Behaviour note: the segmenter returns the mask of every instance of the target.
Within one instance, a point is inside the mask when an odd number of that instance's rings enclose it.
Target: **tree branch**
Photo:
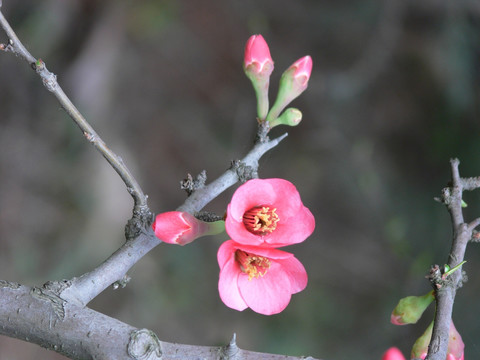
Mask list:
[[[72,359],[85,360],[93,359],[98,360],[156,360],[179,359],[235,360],[252,359],[285,360],[316,359],[253,352],[240,349],[237,345],[234,337],[230,343],[225,346],[212,347],[185,345],[160,341],[153,332],[145,329],[138,329],[86,307],[79,307],[73,304],[61,300],[57,293],[59,288],[66,284],[60,283],[50,283],[41,288],[32,288],[15,283],[0,280],[0,334],[10,336],[33,343],[62,354]]]
[[[147,198],[144,194],[139,184],[121,158],[110,149],[74,105],[62,89],[57,80],[57,76],[49,71],[46,67],[45,63],[40,59],[35,59],[23,45],[0,10],[0,25],[8,36],[9,40],[8,44],[0,44],[0,50],[13,53],[16,56],[26,61],[36,72],[40,77],[45,87],[56,97],[60,104],[81,130],[87,140],[96,148],[115,170],[124,182],[128,191],[134,199],[135,208],[143,212],[147,206]]]
[[[452,319],[453,306],[457,288],[462,287],[463,276],[462,267],[447,276],[444,270],[437,265],[432,268],[429,278],[435,291],[436,309],[431,340],[426,360],[444,360],[447,354],[450,324]],[[453,235],[452,246],[448,257],[447,264],[452,269],[463,261],[467,245],[472,238],[473,232],[476,226],[480,225],[480,220],[476,219],[469,224],[464,223],[462,207],[462,195],[464,190],[472,190],[479,186],[471,186],[471,179],[461,179],[459,172],[459,159],[451,159],[452,182],[450,187],[443,189],[441,200],[447,207],[451,217],[453,230]]]

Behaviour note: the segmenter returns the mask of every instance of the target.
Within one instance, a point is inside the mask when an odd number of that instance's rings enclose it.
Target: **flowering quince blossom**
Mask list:
[[[224,231],[224,221],[210,222],[204,222],[199,220],[189,213],[176,211],[169,211],[157,215],[152,227],[157,237],[164,242],[172,244],[184,245],[189,243],[200,237],[207,235],[213,235],[218,234]]]
[[[315,220],[309,209],[304,206],[297,190],[293,184],[283,179],[251,179],[236,190],[228,207],[225,223],[226,230],[230,237],[238,244],[268,247],[280,247],[302,242],[314,232]]]
[[[220,246],[217,257],[220,268],[220,272],[218,288],[221,299],[228,307],[241,311],[249,307],[255,312],[266,315],[276,314],[284,310],[290,301],[292,294],[302,291],[307,285],[307,274],[302,264],[290,253],[266,247],[243,245],[229,239]]]
[[[384,354],[383,353],[382,360],[406,360],[405,358],[398,348],[394,347],[390,347]]]

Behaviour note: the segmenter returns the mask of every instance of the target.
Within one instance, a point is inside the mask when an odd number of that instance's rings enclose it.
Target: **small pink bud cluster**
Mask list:
[[[275,102],[270,111],[268,98],[269,80],[270,76],[273,70],[273,61],[271,57],[269,48],[262,35],[253,35],[248,40],[245,48],[244,61],[244,69],[247,76],[251,81],[255,90],[257,99],[257,116],[259,121],[267,121],[270,128],[282,124],[292,126],[298,125],[302,117],[301,112],[294,108],[286,109],[295,111],[293,116],[291,111],[286,116],[280,115],[287,105],[297,97],[307,88],[312,69],[312,60],[310,56],[304,56],[292,64],[283,74],[280,80],[278,94]]]

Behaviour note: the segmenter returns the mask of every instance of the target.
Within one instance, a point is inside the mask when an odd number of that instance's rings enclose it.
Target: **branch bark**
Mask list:
[[[204,359],[241,360],[245,359],[294,360],[305,359],[316,360],[312,358],[296,357],[253,352],[240,349],[236,344],[235,336],[228,345],[212,347],[187,345],[160,341],[153,332],[145,329],[138,329],[86,307],[79,307],[58,297],[58,289],[66,285],[65,283],[50,283],[41,288],[32,288],[15,283],[0,280],[0,334],[9,336],[33,343],[62,354],[72,359],[85,360],[93,359],[100,360],[133,360]]]
[[[457,289],[462,286],[463,277],[462,266],[459,266],[458,270],[445,277],[445,271],[436,264],[431,270],[429,278],[435,291],[436,308],[432,335],[426,360],[444,360],[447,355],[450,324],[452,319],[453,307]],[[467,244],[472,238],[474,229],[480,224],[480,220],[476,219],[469,223],[465,223],[462,208],[462,195],[464,190],[473,190],[479,187],[480,183],[470,178],[463,179],[459,175],[459,159],[452,159],[451,163],[452,181],[451,186],[443,189],[442,196],[439,200],[446,205],[451,217],[453,232],[452,246],[447,261],[448,268],[453,268],[459,264],[464,260]]]

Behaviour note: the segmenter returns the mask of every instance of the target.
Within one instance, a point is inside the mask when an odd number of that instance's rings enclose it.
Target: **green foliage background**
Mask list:
[[[212,180],[248,151],[256,129],[254,93],[242,70],[243,47],[250,34],[261,33],[269,44],[276,68],[271,83],[272,102],[281,72],[302,55],[310,54],[315,62],[309,89],[294,103],[305,115],[300,127],[273,129],[272,136],[288,131],[290,135],[261,161],[260,177],[282,177],[293,182],[317,219],[315,234],[304,243],[288,248],[303,262],[310,276],[307,290],[294,296],[286,311],[268,318],[247,310],[240,313],[225,307],[218,298],[216,251],[227,235],[199,241],[182,248],[162,244],[132,269],[132,281],[124,290],[108,290],[89,305],[134,326],[150,328],[164,341],[205,345],[225,344],[235,331],[239,346],[257,351],[313,356],[330,360],[378,360],[385,349],[396,344],[407,354],[432,317],[432,308],[416,326],[396,327],[389,323],[390,312],[401,297],[429,292],[429,285],[424,277],[431,264],[444,264],[450,244],[451,232],[447,210],[433,200],[450,179],[449,158],[459,157],[463,176],[480,176],[479,113],[480,8],[476,1],[356,0],[205,0],[201,1],[163,0],[125,1],[72,0],[24,1],[4,0],[2,10],[33,55],[44,60],[66,91],[108,144],[130,165],[148,195],[154,212],[170,211],[183,202],[185,195],[179,188],[179,180],[205,169]],[[123,227],[131,212],[132,201],[114,172],[87,142],[28,67],[9,54],[0,55],[0,278],[31,285],[81,275],[110,255],[123,242]],[[469,282],[459,291],[453,319],[466,344],[466,358],[479,358],[478,295],[480,288],[478,244],[470,245],[466,257]],[[64,359],[59,355],[3,336],[0,340],[0,359]],[[466,219],[480,216],[480,193],[468,193]],[[209,205],[207,209],[223,214],[232,190]]]

